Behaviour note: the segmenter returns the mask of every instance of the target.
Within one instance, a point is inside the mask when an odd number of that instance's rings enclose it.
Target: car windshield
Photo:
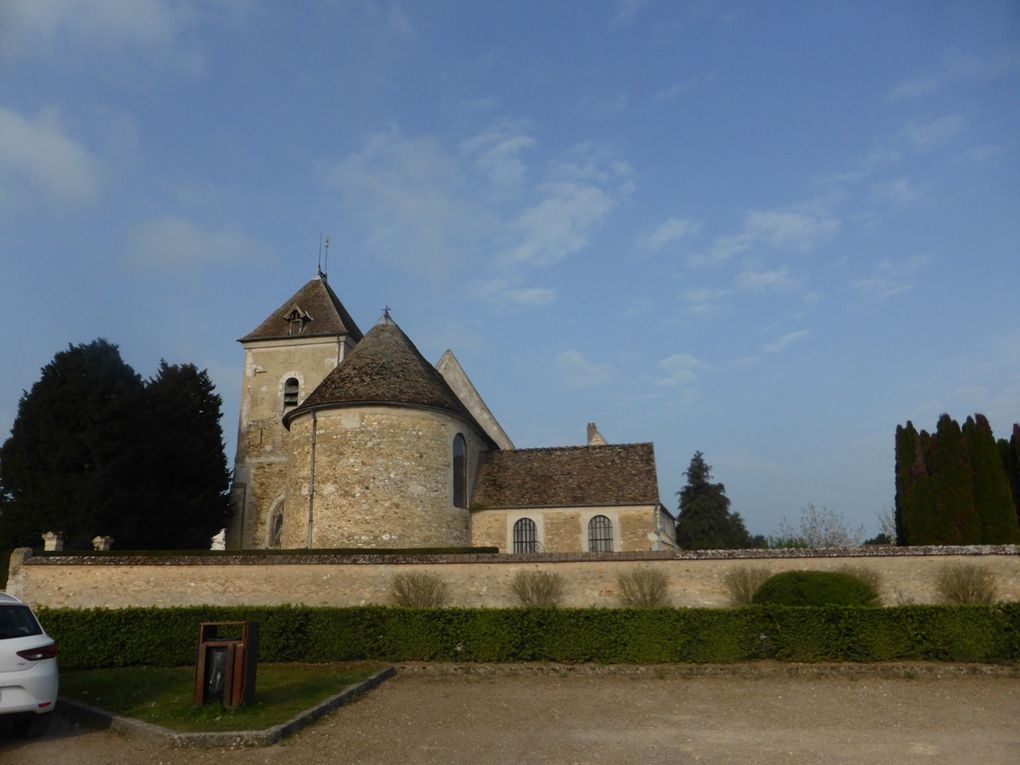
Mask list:
[[[29,608],[22,605],[0,606],[0,640],[23,637],[42,634],[42,629]]]

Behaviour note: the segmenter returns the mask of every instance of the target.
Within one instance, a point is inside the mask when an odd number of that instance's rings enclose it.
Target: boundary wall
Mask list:
[[[563,607],[619,607],[618,575],[642,568],[661,570],[669,581],[671,603],[678,607],[725,607],[731,605],[724,577],[735,568],[758,568],[773,573],[791,570],[865,569],[878,575],[883,605],[937,603],[936,578],[943,566],[962,563],[979,564],[994,573],[1000,600],[1020,601],[1020,545],[955,547],[871,547],[769,550],[678,551],[624,553],[403,555],[307,553],[296,549],[292,554],[176,555],[164,552],[157,555],[34,555],[27,547],[12,553],[8,591],[36,607],[79,608],[173,607],[198,605],[241,606],[307,605],[339,607],[389,603],[392,580],[398,572],[423,571],[436,574],[449,585],[450,607],[516,607],[510,584],[519,571],[552,571],[563,577]]]

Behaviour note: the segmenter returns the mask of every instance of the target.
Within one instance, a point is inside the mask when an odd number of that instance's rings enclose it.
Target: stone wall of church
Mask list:
[[[588,524],[595,515],[605,515],[612,525],[614,551],[640,552],[673,547],[674,541],[670,532],[672,523],[663,523],[657,534],[656,523],[657,508],[652,506],[532,508],[508,510],[500,509],[474,509],[471,515],[471,545],[496,547],[502,552],[513,552],[513,525],[522,518],[529,518],[536,523],[540,551],[575,553],[588,552]]]
[[[453,506],[452,443],[457,432],[464,435],[467,448],[467,486],[471,487],[483,442],[471,427],[450,415],[436,411],[394,406],[368,406],[324,410],[296,418],[291,424],[282,547],[298,548],[307,546],[310,487],[312,482],[313,420],[316,428],[314,443],[314,493],[311,504],[313,548],[352,547],[432,547],[470,545],[468,510]]]
[[[210,605],[296,605],[344,606],[388,603],[394,575],[417,570],[437,575],[448,584],[453,607],[511,607],[517,605],[511,589],[513,578],[520,571],[551,571],[562,577],[565,607],[618,607],[619,575],[644,567],[662,571],[669,581],[671,603],[679,607],[723,607],[731,605],[724,578],[735,569],[752,568],[770,571],[868,569],[878,575],[884,605],[937,602],[935,578],[944,566],[964,563],[981,565],[993,572],[1001,600],[1020,601],[1020,546],[955,548],[851,548],[844,550],[719,551],[521,556],[494,555],[378,557],[304,556],[275,556],[263,562],[253,562],[250,556],[207,558],[28,557],[19,549],[12,557],[8,591],[36,606],[63,608]]]

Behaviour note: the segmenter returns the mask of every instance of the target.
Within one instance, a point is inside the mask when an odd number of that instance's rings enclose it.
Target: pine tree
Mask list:
[[[39,545],[42,531],[63,531],[67,548],[87,548],[92,537],[98,534],[118,535],[121,520],[139,511],[138,499],[139,451],[136,445],[135,426],[145,390],[140,377],[122,360],[116,346],[102,339],[60,351],[42,371],[40,379],[22,396],[11,435],[0,450],[0,485],[9,502],[0,521],[0,546]]]
[[[930,464],[935,500],[935,514],[933,534],[930,543],[964,545],[979,544],[981,539],[981,526],[974,502],[969,454],[959,424],[946,413],[939,418],[931,455]]]
[[[912,469],[912,481],[913,489],[910,499],[910,525],[905,528],[905,544],[910,545],[922,545],[939,544],[936,540],[936,494],[930,466],[931,456],[935,439],[926,430],[921,430],[916,441],[914,459]]]
[[[1010,487],[1015,511],[1020,523],[1020,424],[1014,424],[1010,441],[1001,438],[998,442],[998,449],[1001,461],[1004,467]]]
[[[1020,542],[1020,531],[1008,478],[1000,457],[990,425],[984,415],[976,414],[974,418],[968,417],[963,428],[971,463],[972,488],[973,498],[980,521],[982,544],[1012,544]]]
[[[905,427],[897,425],[895,437],[895,512],[896,544],[901,545],[908,544],[907,540],[916,523],[916,483],[914,475],[914,467],[918,444],[918,434],[912,423],[908,421]]]
[[[677,544],[684,549],[738,549],[751,547],[752,541],[739,514],[730,512],[730,500],[725,494],[724,484],[711,482],[711,467],[705,463],[702,453],[698,451],[694,455],[685,474],[688,483],[679,492],[679,510],[677,524]]]

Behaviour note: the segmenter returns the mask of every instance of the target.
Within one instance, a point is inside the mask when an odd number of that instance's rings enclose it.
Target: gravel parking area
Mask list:
[[[252,750],[174,750],[155,746],[108,731],[90,729],[58,717],[44,739],[20,743],[0,729],[0,762],[34,765],[67,762],[89,765],[216,763],[226,765],[264,763],[564,763],[834,763],[1020,763],[1020,674],[999,667],[975,673],[931,666],[893,671],[800,670],[782,665],[738,671],[665,667],[620,668],[480,667],[407,666],[383,686],[278,745]]]

